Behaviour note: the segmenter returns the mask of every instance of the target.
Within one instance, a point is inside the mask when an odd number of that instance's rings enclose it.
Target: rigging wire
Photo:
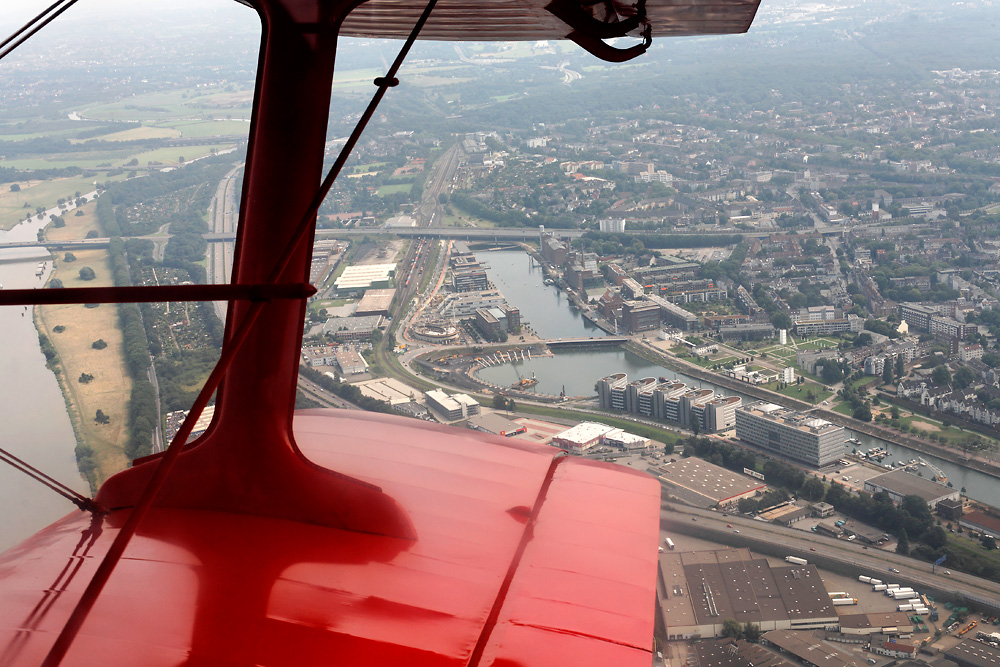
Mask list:
[[[75,4],[79,0],[56,0],[56,1],[3,41],[0,45],[0,61],[8,55],[65,11]]]
[[[0,447],[0,461],[7,463],[16,469],[24,473],[72,502],[83,511],[90,511],[101,512],[100,508],[92,499],[85,496],[39,470],[4,449]]]
[[[43,662],[42,667],[55,667],[59,665],[73,642],[143,518],[147,514],[181,452],[196,422],[244,343],[263,309],[263,303],[254,301],[223,351],[219,361],[199,393],[190,411],[161,459],[145,489],[109,548],[84,592]],[[284,273],[297,249],[311,228],[313,219],[323,200],[339,174],[349,155],[388,88],[398,85],[396,74],[409,50],[438,0],[430,0],[386,75],[375,80],[378,89],[333,165],[303,215],[298,226],[276,262],[267,282],[276,282]]]

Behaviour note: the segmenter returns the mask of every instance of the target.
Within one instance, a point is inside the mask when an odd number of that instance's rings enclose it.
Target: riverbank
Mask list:
[[[128,467],[123,445],[128,441],[128,406],[132,383],[125,364],[123,337],[115,304],[102,304],[92,308],[82,304],[59,304],[35,307],[35,323],[39,333],[46,336],[58,355],[51,364],[57,376],[77,442],[76,453],[79,468],[94,492],[108,477]],[[49,281],[59,279],[66,288],[111,286],[113,282],[107,251],[103,249],[87,249],[68,253],[74,260],[66,262],[66,254],[53,260],[54,269]],[[67,227],[58,230],[62,236],[79,233],[81,238],[93,223],[87,216],[67,218]],[[85,281],[78,275],[84,266],[93,269],[94,279]],[[99,410],[104,417],[97,420]]]
[[[941,458],[1000,480],[1000,466],[985,461],[961,457],[959,452],[924,439],[908,436],[897,431],[854,419],[833,411],[817,407],[813,404],[732,379],[726,376],[708,371],[701,367],[662,353],[649,347],[632,342],[626,345],[626,349],[654,363],[660,364],[670,369],[758,399],[799,410],[808,411],[837,425],[925,454]]]

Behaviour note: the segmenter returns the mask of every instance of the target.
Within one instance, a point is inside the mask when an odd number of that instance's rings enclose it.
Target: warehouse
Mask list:
[[[751,498],[767,490],[766,485],[758,479],[733,472],[727,469],[693,457],[688,457],[650,469],[668,488],[671,495],[687,503],[700,507],[722,507],[737,502],[743,498]]]
[[[599,444],[604,435],[614,430],[613,427],[602,424],[590,422],[583,422],[554,436],[550,444],[554,446],[577,452],[585,451]]]
[[[721,634],[725,619],[734,619],[743,624],[752,622],[765,631],[780,629],[815,629],[836,628],[838,617],[815,565],[771,567],[766,559],[752,557],[747,549],[730,550],[691,552],[665,552],[660,555],[660,572],[662,585],[658,586],[658,601],[669,639],[685,639],[695,637],[715,637]]]
[[[906,495],[915,495],[924,499],[933,510],[939,501],[946,499],[959,500],[960,496],[960,491],[910,473],[905,470],[895,470],[864,481],[864,490],[873,494],[883,491],[887,493],[895,503],[899,503]]]
[[[380,315],[386,318],[389,314],[389,310],[396,291],[395,289],[370,289],[365,291],[364,295],[358,304],[355,312],[355,316],[367,316]]]

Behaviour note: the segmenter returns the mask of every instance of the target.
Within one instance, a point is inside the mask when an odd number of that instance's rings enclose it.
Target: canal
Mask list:
[[[626,372],[631,380],[647,377],[661,377],[682,382],[696,388],[711,388],[723,395],[741,395],[745,401],[757,400],[752,398],[656,365],[621,348],[614,347],[561,351],[547,357],[536,357],[526,361],[484,368],[478,371],[478,377],[485,381],[502,386],[510,386],[523,377],[535,377],[538,381],[534,391],[551,395],[596,396],[595,385],[600,378],[618,372]],[[504,295],[511,306],[519,308],[523,319],[529,320],[537,333],[544,338],[555,338],[603,336],[602,332],[569,307],[569,299],[554,286],[543,285],[542,269],[522,251],[477,252],[477,259],[488,266],[487,272],[491,280]],[[956,464],[878,439],[848,430],[846,437],[856,437],[862,443],[856,447],[864,450],[881,446],[891,454],[882,463],[901,463],[920,456],[944,471],[954,488],[965,489],[968,497],[1000,508],[1000,486],[994,478]],[[920,468],[928,479],[933,473],[927,468]],[[845,447],[846,455],[855,446]]]

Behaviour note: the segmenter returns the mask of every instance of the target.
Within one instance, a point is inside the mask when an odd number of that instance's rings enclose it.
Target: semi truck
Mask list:
[[[668,537],[663,541],[670,550],[674,550],[675,549],[675,545],[671,538]]]
[[[791,563],[802,565],[807,565],[808,561],[802,558],[794,556],[786,556],[785,559],[786,562]]]
[[[839,598],[832,600],[833,606],[844,606],[853,605],[857,604],[857,598]]]
[[[858,578],[859,581],[865,583],[871,583],[872,579],[870,576],[864,575],[860,575]]]

